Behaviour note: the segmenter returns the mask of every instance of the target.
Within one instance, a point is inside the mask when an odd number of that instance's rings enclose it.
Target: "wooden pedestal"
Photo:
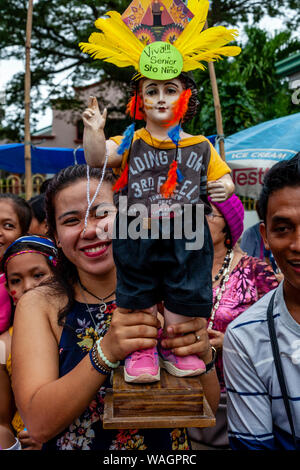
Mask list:
[[[103,428],[110,429],[159,428],[194,427],[210,427],[215,425],[215,418],[203,394],[203,390],[200,382],[199,377],[179,378],[173,376],[169,374],[163,369],[161,369],[161,378],[159,382],[148,384],[129,384],[124,381],[123,371],[123,367],[119,367],[114,373],[113,378],[113,389],[108,389],[106,393],[104,411],[103,424]]]

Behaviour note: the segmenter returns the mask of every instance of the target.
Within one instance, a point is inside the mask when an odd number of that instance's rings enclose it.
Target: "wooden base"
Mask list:
[[[194,427],[210,427],[215,425],[215,418],[203,394],[203,390],[200,382],[199,377],[179,378],[171,375],[161,368],[161,378],[159,382],[148,384],[129,384],[124,381],[123,367],[119,367],[114,373],[113,378],[113,389],[107,389],[104,408],[103,428],[110,429],[159,428]]]

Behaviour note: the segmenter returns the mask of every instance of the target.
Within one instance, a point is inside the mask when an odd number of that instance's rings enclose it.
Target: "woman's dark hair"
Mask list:
[[[86,180],[87,176],[87,166],[82,164],[80,165],[70,166],[62,170],[49,181],[45,195],[45,206],[48,229],[48,237],[55,239],[56,230],[55,211],[55,196],[62,190],[83,179]],[[61,248],[57,247],[58,249],[57,264],[54,279],[53,277],[52,287],[58,294],[67,295],[68,301],[64,308],[58,312],[58,325],[65,325],[65,318],[74,305],[74,301],[75,293],[74,288],[75,284],[78,280],[78,274],[76,266],[65,256]],[[98,168],[90,168],[89,174],[91,179],[100,180],[102,173],[102,169]],[[114,185],[115,179],[111,169],[107,169],[102,180]]]
[[[258,203],[260,218],[266,223],[267,210],[269,198],[271,194],[285,187],[291,187],[300,186],[300,152],[298,152],[292,159],[279,162],[274,165],[266,174],[264,178],[263,186],[261,191]]]
[[[46,216],[44,205],[45,197],[44,193],[39,195],[35,196],[28,201],[33,213],[33,216],[37,219],[39,223],[41,223],[45,220]]]
[[[22,198],[14,194],[8,193],[0,194],[0,200],[6,200],[11,202],[17,215],[19,222],[21,230],[21,235],[25,235],[28,231],[31,221],[32,217],[32,213],[30,205]]]
[[[198,98],[198,92],[196,84],[191,75],[192,74],[182,73],[177,77],[182,83],[184,88],[186,89],[190,88],[192,93],[188,104],[188,108],[182,121],[185,122],[190,120],[196,115],[197,109],[199,103]],[[143,76],[140,80],[136,80],[132,79],[130,83],[130,93],[131,97],[135,96],[137,88],[143,79]]]
[[[37,245],[36,243],[26,242],[16,242],[9,247],[5,252],[1,260],[1,265],[2,273],[3,271],[7,277],[7,269],[6,262],[10,256],[24,250],[35,250],[40,252],[45,253],[46,257],[47,264],[48,264],[53,274],[55,273],[55,266],[49,256],[55,258],[55,254],[53,250],[49,247],[41,245]]]

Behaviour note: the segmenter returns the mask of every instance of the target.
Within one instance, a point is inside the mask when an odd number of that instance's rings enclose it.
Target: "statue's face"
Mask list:
[[[166,81],[147,79],[143,80],[141,90],[144,106],[144,111],[146,118],[146,122],[150,121],[159,125],[162,125],[167,122],[172,120],[173,116],[173,108],[183,90],[183,86],[180,80],[176,78]]]

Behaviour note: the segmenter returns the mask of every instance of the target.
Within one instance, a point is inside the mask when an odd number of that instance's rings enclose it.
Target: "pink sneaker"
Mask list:
[[[179,377],[194,376],[199,375],[205,372],[206,368],[205,364],[197,355],[181,356],[177,356],[172,353],[171,350],[165,349],[159,344],[158,348],[160,356],[160,366],[164,368],[172,375]]]
[[[148,383],[158,381],[160,380],[160,371],[158,353],[156,347],[142,350],[133,353],[125,359],[124,376],[125,382],[140,383]]]

